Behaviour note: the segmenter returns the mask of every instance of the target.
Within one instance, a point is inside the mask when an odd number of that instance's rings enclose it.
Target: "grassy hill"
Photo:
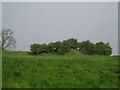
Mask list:
[[[3,80],[2,84],[3,88],[117,88],[118,86],[118,56],[103,56],[95,55],[91,56],[87,55],[84,55],[75,51],[71,50],[70,52],[65,55],[55,55],[51,54],[31,55],[27,52],[17,51],[3,51],[2,62],[2,74]]]
[[[81,52],[73,49],[70,50],[70,51],[65,54],[66,55],[73,55],[71,56],[76,55],[83,55]]]

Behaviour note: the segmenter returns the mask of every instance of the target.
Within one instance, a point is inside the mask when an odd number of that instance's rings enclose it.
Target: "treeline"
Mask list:
[[[112,49],[109,45],[109,43],[99,42],[95,44],[89,41],[89,40],[81,42],[77,41],[77,39],[71,38],[70,39],[61,41],[54,42],[47,44],[32,44],[30,47],[30,48],[32,52],[32,54],[36,54],[47,53],[53,53],[62,55],[70,51],[70,49],[74,49],[79,51],[84,54],[93,55],[95,54],[100,55],[107,55],[107,56],[111,55],[112,51]]]

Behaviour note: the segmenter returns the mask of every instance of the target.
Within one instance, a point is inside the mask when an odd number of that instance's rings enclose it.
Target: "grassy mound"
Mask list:
[[[84,55],[82,53],[76,50],[72,49],[67,53],[64,55]]]

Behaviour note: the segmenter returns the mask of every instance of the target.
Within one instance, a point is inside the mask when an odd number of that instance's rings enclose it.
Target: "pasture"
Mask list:
[[[17,51],[3,51],[2,56],[2,87],[5,88],[118,88],[118,56],[110,56],[90,55],[83,55],[78,53],[74,51],[68,53],[64,55],[62,55],[48,54],[50,53],[37,55],[32,55],[27,52]]]

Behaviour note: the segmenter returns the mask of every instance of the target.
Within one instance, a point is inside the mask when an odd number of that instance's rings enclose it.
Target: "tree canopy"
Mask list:
[[[84,54],[92,55],[96,54],[101,55],[107,55],[107,56],[111,55],[112,51],[112,49],[109,45],[109,43],[99,42],[98,42],[95,44],[89,41],[90,40],[80,42],[73,38],[69,38],[71,39],[63,40],[61,43],[60,41],[54,42],[47,44],[32,44],[31,46],[31,50],[33,54],[47,53],[51,53],[58,54],[62,55],[68,52],[72,49],[76,50]]]

